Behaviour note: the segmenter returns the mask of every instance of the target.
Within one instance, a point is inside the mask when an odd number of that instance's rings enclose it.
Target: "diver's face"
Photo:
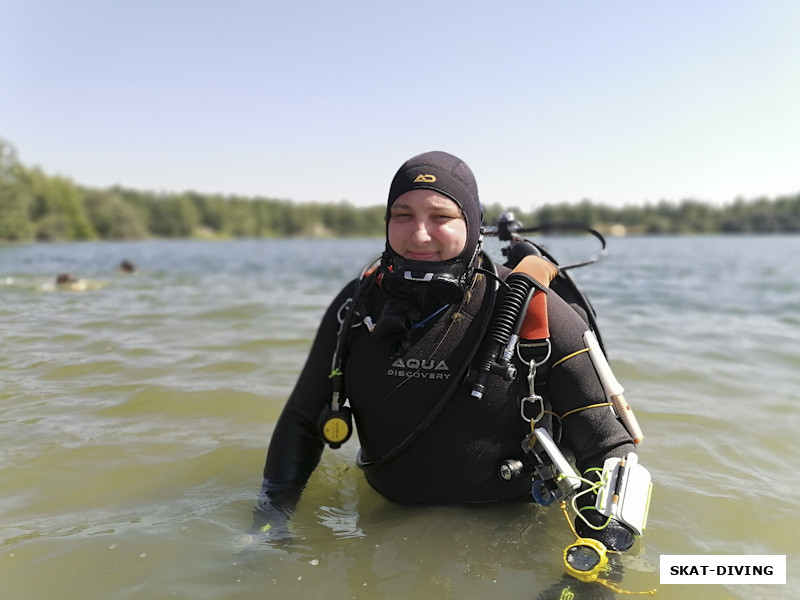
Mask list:
[[[433,261],[442,261],[454,258],[460,254],[466,245],[467,237],[467,228],[465,219],[460,208],[452,199],[431,190],[419,189],[410,191],[398,197],[391,206],[388,225],[388,241],[391,248],[400,256],[410,260]]]

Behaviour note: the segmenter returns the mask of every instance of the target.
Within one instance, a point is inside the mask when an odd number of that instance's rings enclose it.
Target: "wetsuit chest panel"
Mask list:
[[[452,310],[446,313],[414,342],[406,353],[391,359],[389,345],[385,340],[377,340],[361,327],[353,337],[345,375],[348,394],[355,416],[364,459],[375,460],[391,450],[411,433],[428,415],[456,378],[458,385],[440,413],[414,443],[388,463],[366,473],[370,483],[385,496],[403,502],[485,501],[528,494],[529,482],[518,485],[500,481],[496,468],[502,460],[520,453],[520,442],[529,426],[520,419],[516,399],[521,392],[519,380],[510,384],[495,377],[481,400],[470,397],[470,387],[463,382],[465,364],[480,341],[484,314],[487,309],[480,294],[466,310],[472,314],[453,319]]]
[[[350,346],[345,376],[347,391],[359,426],[359,437],[365,452],[372,456],[379,456],[395,446],[426,418],[437,402],[458,377],[463,378],[463,367],[472,353],[474,340],[477,336],[480,323],[465,313],[454,319],[452,309],[417,335],[408,351],[399,356],[392,356],[390,342],[376,339],[362,327],[356,332]]]

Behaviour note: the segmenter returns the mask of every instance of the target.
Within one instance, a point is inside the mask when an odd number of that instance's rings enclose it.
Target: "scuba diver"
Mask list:
[[[325,443],[336,449],[351,436],[354,419],[361,447],[357,461],[370,485],[388,500],[400,503],[480,503],[532,499],[541,505],[570,501],[575,509],[574,530],[578,540],[565,562],[579,574],[598,567],[591,546],[598,541],[597,555],[628,550],[643,528],[649,494],[649,475],[636,459],[636,444],[642,438],[605,358],[588,303],[580,297],[569,277],[531,243],[516,244],[518,251],[506,264],[497,264],[482,250],[483,216],[475,178],[469,166],[452,154],[436,151],[415,156],[402,165],[391,182],[386,210],[386,245],[381,258],[339,293],[325,313],[303,370],[278,420],[268,450],[255,521],[261,531],[278,533],[289,519],[313,470],[318,466]],[[514,221],[505,219],[505,234]]]

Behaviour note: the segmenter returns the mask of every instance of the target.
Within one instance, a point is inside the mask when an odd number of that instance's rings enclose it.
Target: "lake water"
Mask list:
[[[358,447],[355,438],[338,451],[327,450],[293,519],[293,539],[284,545],[241,549],[240,536],[249,526],[267,445],[277,417],[301,367],[324,308],[340,287],[383,248],[380,240],[267,240],[219,242],[167,241],[0,246],[0,595],[4,600],[241,599],[536,599],[562,579],[562,549],[574,539],[557,507],[406,507],[390,504],[373,492],[353,463]],[[611,238],[609,258],[573,273],[594,303],[612,364],[647,435],[639,456],[655,481],[647,532],[623,560],[623,588],[634,591],[658,588],[657,598],[796,598],[800,587],[800,442],[800,271],[800,237]],[[664,554],[787,554],[787,586],[659,586],[659,557]],[[85,291],[55,289],[54,276],[68,270],[90,281]],[[552,244],[581,255],[580,240],[553,240]],[[124,257],[140,267],[132,276],[115,272]]]

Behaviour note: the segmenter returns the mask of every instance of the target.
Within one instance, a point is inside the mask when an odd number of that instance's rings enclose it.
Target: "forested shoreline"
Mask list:
[[[173,193],[145,191],[116,186],[100,189],[85,187],[65,177],[48,175],[39,168],[25,166],[18,160],[16,150],[0,137],[0,242],[107,240],[131,240],[153,238],[247,238],[307,236],[353,237],[380,236],[384,233],[384,206],[356,207],[348,203],[295,203],[289,200],[200,193],[192,191]],[[576,203],[547,204],[528,212],[509,204],[492,203],[486,206],[485,223],[495,223],[502,212],[510,211],[526,226],[571,222],[585,223],[605,233],[628,234],[695,234],[800,233],[800,195],[774,198],[734,199],[722,206],[691,199],[624,206],[610,206],[586,200]]]

